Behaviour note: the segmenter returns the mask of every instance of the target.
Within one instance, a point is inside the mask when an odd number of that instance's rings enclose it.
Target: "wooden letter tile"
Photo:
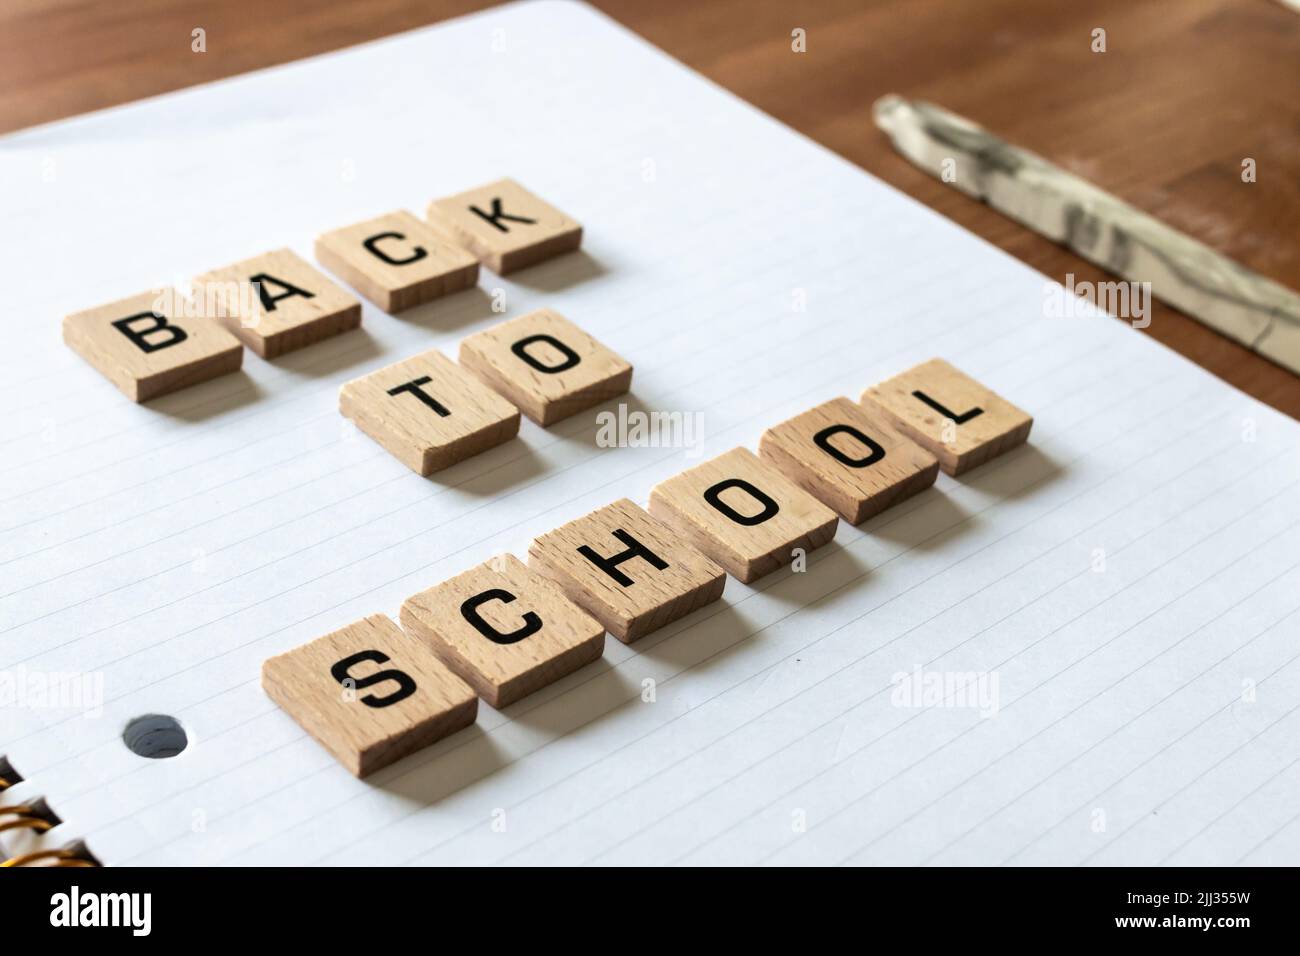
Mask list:
[[[270,359],[359,326],[361,319],[360,302],[290,250],[282,248],[202,275],[193,280],[193,296],[204,313],[220,322],[259,356]]]
[[[529,549],[529,566],[557,580],[568,596],[598,619],[610,633],[627,644],[721,597],[725,584],[725,573],[704,555],[682,543],[676,534],[629,500],[621,499],[535,539]]]
[[[937,357],[865,390],[862,402],[880,408],[902,432],[937,456],[944,471],[951,475],[961,474],[1026,441],[1034,421],[1030,416],[943,360]]]
[[[315,240],[316,259],[386,312],[398,312],[476,284],[479,268],[478,260],[466,249],[447,240],[413,215],[403,210],[325,233]]]
[[[511,179],[503,179],[478,188],[432,202],[427,210],[430,223],[473,252],[483,264],[500,276],[580,248],[583,227]]]
[[[415,639],[404,634],[394,621],[383,615],[373,615],[262,663],[262,685],[268,695],[354,774],[361,778],[474,722],[478,700],[472,689]]]
[[[649,512],[682,534],[686,540],[746,584],[792,561],[792,548],[808,552],[832,540],[838,520],[834,512],[745,448],[737,448],[657,485],[650,494]]]
[[[63,322],[63,341],[100,372],[130,399],[139,403],[240,369],[244,349],[237,340],[220,326],[204,318],[187,316],[195,310],[174,290],[142,293],[127,299],[67,316]]]
[[[934,457],[894,429],[882,413],[857,405],[846,398],[836,398],[766,430],[760,440],[760,456],[837,512],[846,521],[857,525],[892,505],[933,485],[940,467]]]
[[[542,309],[500,324],[465,339],[460,345],[459,363],[509,399],[536,423],[545,427],[629,390],[633,366],[553,310]]]
[[[604,648],[605,628],[566,598],[556,583],[532,571],[512,555],[503,555],[406,599],[401,610],[401,623],[406,632],[428,645],[438,657],[475,689],[491,706],[500,709],[601,657]]]
[[[339,411],[411,469],[426,476],[511,439],[517,434],[521,418],[518,409],[435,349],[343,384],[340,393]]]

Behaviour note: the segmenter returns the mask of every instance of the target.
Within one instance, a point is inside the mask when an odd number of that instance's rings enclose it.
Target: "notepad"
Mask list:
[[[1109,317],[1045,318],[1048,280],[721,90],[586,6],[545,3],[510,6],[395,38],[2,138],[3,260],[11,264],[0,387],[0,656],[6,681],[0,751],[23,777],[0,803],[44,797],[62,822],[43,834],[5,833],[9,854],[81,840],[105,863],[918,863],[935,864],[1294,863],[1300,854],[1300,427]],[[1035,417],[1030,443],[902,501],[808,554],[806,568],[774,571],[629,646],[607,637],[602,658],[499,711],[481,703],[476,724],[358,781],[267,696],[258,682],[262,661],[378,613],[397,621],[404,599],[623,497],[645,508],[654,485],[740,445],[756,452],[762,431],[831,398],[846,397],[939,355]],[[61,316],[285,246],[310,262],[316,234],[512,176],[584,225],[582,249],[389,316],[365,301],[361,327],[137,406],[60,342]],[[337,414],[339,385],[432,348],[454,356],[463,338],[542,307],[562,314],[637,368],[631,392],[544,428],[525,419],[516,440],[422,478]],[[145,714],[174,717],[185,731],[183,752],[148,760],[123,744],[126,723]],[[692,425],[659,443],[617,426],[655,412]],[[788,69],[817,69],[815,36]]]

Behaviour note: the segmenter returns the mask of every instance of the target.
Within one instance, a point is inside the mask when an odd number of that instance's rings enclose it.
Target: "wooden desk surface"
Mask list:
[[[718,83],[1050,276],[1103,282],[1100,270],[931,178],[902,159],[870,122],[871,103],[889,91],[937,102],[1054,161],[1295,290],[1300,281],[1300,16],[1273,0],[1108,0],[1073,3],[1026,0],[824,0],[796,3],[773,0],[595,0],[595,6]],[[0,10],[0,131],[16,129],[363,42],[489,6],[474,0],[219,0],[10,0]],[[1158,303],[1148,333],[1241,389],[1300,419],[1300,379]],[[791,30],[806,29],[807,53],[791,52]],[[1256,160],[1257,182],[1243,183],[1240,166],[1245,157]],[[191,30],[206,30],[207,53],[191,52]],[[1092,29],[1106,29],[1107,52],[1091,52]]]

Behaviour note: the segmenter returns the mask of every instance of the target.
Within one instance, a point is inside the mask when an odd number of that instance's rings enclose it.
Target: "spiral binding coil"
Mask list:
[[[38,807],[27,804],[21,804],[10,806],[0,806],[0,833],[16,829],[29,829],[37,833],[47,831],[54,825]]]
[[[54,868],[79,867],[95,867],[100,865],[93,860],[82,855],[80,850],[73,848],[63,848],[37,851],[0,861],[0,868],[43,866]]]
[[[48,866],[46,867],[95,867],[100,865],[83,845],[77,844],[69,847],[37,850],[0,860],[0,868]],[[26,829],[38,833],[47,832],[60,822],[57,816],[44,806],[42,801],[7,805],[0,805],[0,833],[15,830]],[[6,758],[0,757],[0,794],[23,780]]]

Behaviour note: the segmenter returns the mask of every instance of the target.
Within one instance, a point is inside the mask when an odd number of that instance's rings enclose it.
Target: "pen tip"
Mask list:
[[[895,130],[902,113],[907,107],[907,102],[897,94],[889,93],[877,99],[872,107],[873,119],[876,126],[884,132],[892,134]]]

